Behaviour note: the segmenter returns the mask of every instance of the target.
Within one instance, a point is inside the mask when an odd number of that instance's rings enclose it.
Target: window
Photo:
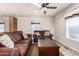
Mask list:
[[[31,23],[32,25],[32,32],[34,32],[36,30],[40,30],[40,23]]]
[[[79,41],[79,16],[77,17],[70,18],[66,20],[66,36],[68,39],[72,39],[73,40]]]
[[[4,32],[4,23],[0,23],[0,32]]]

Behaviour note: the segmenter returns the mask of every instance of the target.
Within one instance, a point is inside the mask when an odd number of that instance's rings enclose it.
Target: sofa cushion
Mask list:
[[[22,33],[19,31],[15,31],[17,32],[13,32],[13,36],[15,37],[16,41],[20,40],[24,37],[22,37]]]
[[[13,36],[13,32],[5,32],[8,36],[9,34],[9,36],[13,42],[16,42],[17,41],[14,35]]]
[[[10,36],[10,37],[14,43],[23,38],[23,36],[21,31],[16,31],[14,32],[5,32],[6,34]]]
[[[22,32],[20,31],[13,32],[14,36],[15,34],[16,39],[20,40],[21,39],[23,38]]]
[[[17,43],[16,41],[16,44],[20,44],[24,43],[29,45],[31,42],[31,40],[27,40],[23,39],[21,41],[20,39]]]
[[[28,46],[27,48],[25,44],[15,44],[15,48],[18,48],[21,56],[25,55],[26,51],[28,50]]]

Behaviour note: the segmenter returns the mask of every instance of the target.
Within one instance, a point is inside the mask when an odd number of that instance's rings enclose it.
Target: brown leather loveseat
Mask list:
[[[23,31],[16,31],[14,32],[5,32],[5,34],[9,35],[12,40],[14,43],[15,47],[13,48],[8,48],[3,45],[0,43],[0,55],[3,56],[17,56],[15,55],[23,56],[27,55],[27,51],[28,52],[32,42],[32,40],[31,36],[27,37],[27,39],[24,39],[22,32]]]

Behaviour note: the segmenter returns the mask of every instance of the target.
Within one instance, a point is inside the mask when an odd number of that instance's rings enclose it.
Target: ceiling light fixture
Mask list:
[[[45,15],[47,11],[47,8],[45,7],[41,9],[41,13],[42,11]]]
[[[46,14],[46,11],[43,11],[44,14]]]

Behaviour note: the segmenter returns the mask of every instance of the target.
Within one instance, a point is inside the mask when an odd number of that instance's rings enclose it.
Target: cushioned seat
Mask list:
[[[29,46],[31,44],[32,40],[28,40],[25,39],[21,40],[20,40],[14,44],[25,44]]]
[[[26,47],[26,44],[15,44],[15,48],[18,48],[20,53],[20,55],[24,55],[26,52],[27,49],[28,51],[28,47]]]

